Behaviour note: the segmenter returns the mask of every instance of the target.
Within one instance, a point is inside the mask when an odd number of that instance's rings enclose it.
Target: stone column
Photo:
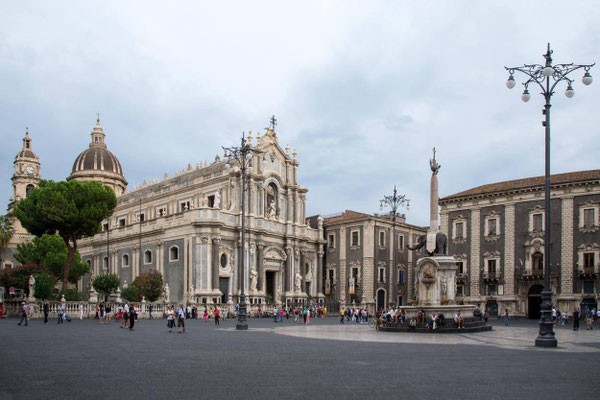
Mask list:
[[[505,240],[504,263],[504,295],[511,296],[515,295],[514,277],[515,259],[515,204],[510,204],[505,206]]]
[[[480,209],[473,209],[471,212],[471,230],[470,234],[471,248],[469,272],[470,280],[470,297],[480,296],[480,213],[481,213]]]
[[[284,268],[282,272],[284,285],[284,291],[285,293],[290,292],[290,272],[292,260],[291,259],[293,256],[292,248],[291,247],[287,247],[285,248],[286,256],[287,256],[284,264]]]
[[[574,218],[573,197],[561,199],[561,265],[560,278],[561,276],[560,294],[564,296],[573,296],[573,276],[574,254],[573,247],[574,225]]]
[[[264,293],[265,289],[265,279],[264,258],[263,260],[264,255],[263,250],[265,245],[261,243],[256,243],[257,261],[258,264],[257,269],[258,276],[257,283],[257,290]]]
[[[446,234],[447,238],[450,238],[449,226],[448,221],[449,223],[449,215],[447,210],[442,209],[442,210],[440,214],[440,231],[445,234]]]
[[[156,262],[155,260],[156,270],[157,268],[165,279],[164,262],[163,264],[162,253],[162,241],[158,241],[156,244]]]
[[[220,258],[219,256],[221,236],[217,236],[212,238],[212,290],[214,294],[220,293],[219,284],[219,268]]]
[[[433,171],[433,166],[432,169],[433,172],[431,177],[430,188],[430,231],[436,231],[439,229],[438,220],[439,222],[438,209],[438,186],[437,171]]]
[[[306,257],[305,256],[305,250],[301,250],[300,252],[300,256],[299,261],[300,259],[300,264],[298,270],[300,273],[302,277],[301,282],[301,289],[302,293],[306,293],[306,274],[307,272],[305,266]]]
[[[317,296],[320,296],[319,297],[323,295],[323,257],[324,253],[322,249],[322,245],[319,245],[319,249],[317,253],[317,267],[316,276],[312,279],[315,279],[317,284]]]

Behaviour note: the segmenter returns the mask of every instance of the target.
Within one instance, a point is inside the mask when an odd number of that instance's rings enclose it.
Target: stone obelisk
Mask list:
[[[438,172],[441,167],[437,162],[435,158],[436,151],[433,147],[433,159],[430,159],[430,166],[432,173],[430,185],[430,224],[427,233],[427,238],[426,249],[431,253],[435,250],[436,240],[436,235],[439,230],[438,192],[438,180],[437,176]]]

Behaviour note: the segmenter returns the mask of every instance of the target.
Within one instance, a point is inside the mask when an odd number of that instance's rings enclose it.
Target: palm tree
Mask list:
[[[7,247],[14,233],[14,230],[11,219],[5,215],[0,215],[0,270],[3,264],[1,256],[1,252],[3,248]]]

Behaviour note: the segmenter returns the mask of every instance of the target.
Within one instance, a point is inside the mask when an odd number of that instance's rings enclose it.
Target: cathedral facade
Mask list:
[[[296,152],[290,153],[289,147],[281,148],[274,128],[267,128],[263,136],[248,136],[248,143],[261,153],[252,157],[252,172],[246,174],[246,192],[242,194],[240,167],[217,156],[214,162],[189,166],[172,177],[152,180],[129,190],[120,162],[106,147],[105,134],[98,120],[91,134],[92,139],[89,148],[76,157],[68,180],[97,180],[111,187],[117,196],[117,206],[109,219],[103,222],[102,233],[78,241],[78,249],[84,261],[90,264],[91,270],[78,285],[86,293],[94,275],[112,272],[120,277],[122,287],[127,287],[140,273],[158,271],[164,277],[166,293],[170,302],[206,304],[238,304],[243,279],[248,303],[252,305],[271,303],[276,305],[323,301],[323,225],[320,217],[314,229],[308,225],[305,214],[307,189],[297,182],[298,161]],[[11,205],[26,195],[25,191],[40,181],[39,160],[24,147],[17,157],[12,185],[17,187]],[[241,231],[241,195],[245,196],[245,246],[242,254]],[[243,276],[240,269],[241,256],[246,261]],[[30,173],[27,168],[30,163],[34,171]]]

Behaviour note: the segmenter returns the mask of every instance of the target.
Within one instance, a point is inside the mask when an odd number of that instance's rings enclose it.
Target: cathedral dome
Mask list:
[[[117,196],[125,192],[127,182],[124,177],[121,165],[117,157],[107,149],[104,139],[105,135],[98,119],[96,125],[91,134],[92,140],[88,148],[78,155],[74,162],[71,173],[67,180],[95,180],[107,185],[112,188]]]

